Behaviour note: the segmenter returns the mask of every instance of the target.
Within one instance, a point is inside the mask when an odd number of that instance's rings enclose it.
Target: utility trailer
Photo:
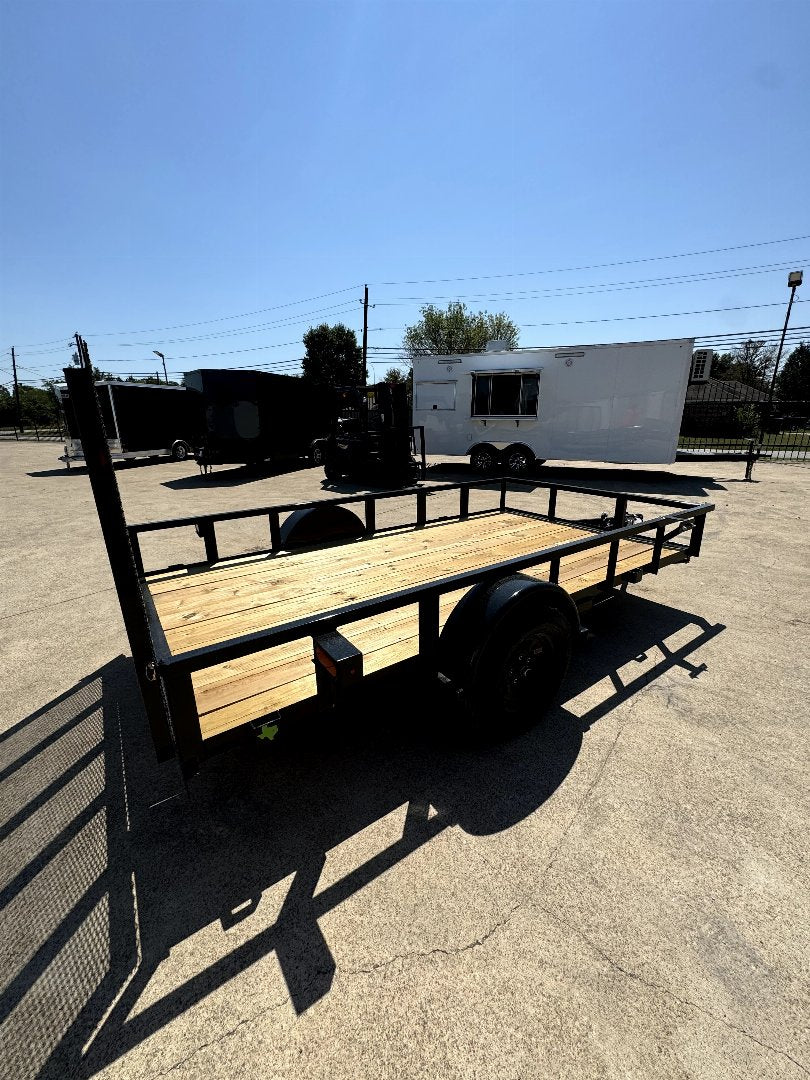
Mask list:
[[[85,440],[99,449],[88,458],[90,477],[158,759],[178,758],[185,776],[195,773],[202,760],[236,737],[274,734],[277,719],[336,707],[366,681],[385,673],[418,673],[453,688],[464,702],[471,726],[506,736],[535,722],[555,695],[564,677],[582,614],[648,573],[699,556],[706,515],[714,506],[505,477],[495,482],[496,506],[472,509],[470,495],[494,482],[484,480],[336,498],[305,505],[277,505],[127,525],[120,501],[88,373],[70,372]],[[204,544],[204,560],[146,571],[140,548],[144,536],[171,529],[194,529]],[[220,523],[253,518],[267,521],[267,550],[220,558],[216,530]],[[608,503],[603,517],[586,521],[565,516],[559,504],[562,493],[590,496]],[[408,500],[415,514],[409,526],[379,527],[376,509],[391,499]],[[453,514],[429,515],[428,500],[439,495],[457,500]],[[654,512],[646,521],[628,510],[632,503]],[[526,488],[535,505],[526,509]]]
[[[111,456],[116,460],[163,458],[181,461],[188,457],[197,438],[201,420],[195,400],[181,387],[142,383],[131,383],[111,380],[97,382],[95,386]],[[69,390],[66,384],[57,384],[55,390],[63,412],[68,436],[61,460],[70,468],[71,462],[84,460],[85,454]]]
[[[501,471],[523,475],[545,460],[584,460],[626,463],[672,463],[675,459],[694,343],[691,338],[619,344],[508,350],[499,342],[491,342],[484,353],[416,357],[413,370],[414,386],[413,423],[424,427],[427,454],[469,455],[474,471],[486,473]]]

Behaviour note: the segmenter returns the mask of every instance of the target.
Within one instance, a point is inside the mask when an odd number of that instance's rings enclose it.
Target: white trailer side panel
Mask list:
[[[692,338],[664,341],[477,354],[458,357],[420,357],[414,363],[414,424],[424,425],[427,453],[464,455],[483,442],[502,450],[516,442],[529,447],[539,459],[604,461],[622,463],[666,463],[674,461],[693,348]],[[473,415],[473,375],[485,373],[539,373],[538,415]]]

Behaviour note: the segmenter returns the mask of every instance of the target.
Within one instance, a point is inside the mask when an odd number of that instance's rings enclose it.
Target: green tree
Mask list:
[[[778,375],[776,385],[778,397],[783,401],[810,401],[810,345],[802,343],[792,351]]]
[[[386,372],[383,378],[383,382],[391,384],[400,384],[406,381],[406,376],[400,368],[394,367],[390,367]]]
[[[404,350],[411,359],[418,356],[435,354],[442,355],[482,352],[490,340],[503,340],[509,350],[518,347],[519,329],[505,313],[493,314],[481,311],[476,313],[469,311],[464,303],[455,301],[449,303],[445,311],[430,304],[422,307],[420,321],[405,330],[403,341]]]
[[[342,324],[331,326],[325,323],[306,331],[303,338],[306,353],[302,366],[304,376],[321,385],[342,386],[365,385],[368,377],[362,358],[362,350],[358,344],[355,332]]]
[[[31,422],[37,425],[44,425],[53,423],[57,420],[59,413],[59,408],[54,394],[48,389],[23,384],[19,384],[20,410],[24,422]]]
[[[768,389],[775,361],[775,349],[761,340],[749,339],[732,350],[729,373],[724,377],[737,380],[749,386],[764,390]]]

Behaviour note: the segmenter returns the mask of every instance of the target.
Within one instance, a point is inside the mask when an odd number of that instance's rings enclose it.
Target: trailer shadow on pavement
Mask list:
[[[725,490],[725,479],[721,482],[713,476],[677,474],[664,469],[658,470],[639,469],[632,466],[611,468],[558,464],[540,466],[525,478],[527,492],[533,479],[537,486],[553,483],[564,484],[641,494],[663,494],[675,496],[707,496],[714,492]],[[459,483],[474,479],[481,479],[468,466],[451,463],[436,463],[429,466],[427,480]]]
[[[264,462],[257,465],[216,466],[204,475],[201,471],[192,472],[188,475],[163,481],[163,486],[175,490],[204,490],[219,487],[238,486],[266,480],[273,477],[302,470],[307,464],[300,459],[281,462]]]
[[[0,773],[6,797],[0,834],[7,984],[0,997],[0,1023],[5,1023],[11,1076],[92,1076],[273,952],[282,972],[289,1001],[298,1015],[330,992],[337,965],[319,920],[452,825],[476,836],[505,830],[537,811],[568,776],[590,727],[652,680],[679,665],[696,678],[704,668],[699,650],[725,627],[636,596],[625,599],[620,620],[607,611],[575,658],[564,690],[567,703],[607,678],[615,692],[581,716],[560,704],[542,725],[508,743],[481,750],[460,749],[434,733],[446,727],[446,702],[410,694],[399,684],[376,709],[373,702],[344,724],[320,727],[269,745],[264,753],[251,743],[208,761],[185,795],[174,764],[156,766],[130,660],[119,656],[0,737]],[[337,880],[318,889],[328,851],[405,805],[403,833]],[[221,927],[219,958],[199,969],[186,962],[180,983],[162,984],[160,968],[171,951],[203,929]],[[269,889],[290,879],[276,918],[260,902]],[[637,678],[626,679],[627,665],[653,658]],[[238,925],[235,944],[224,935]],[[677,633],[678,648],[665,644]]]

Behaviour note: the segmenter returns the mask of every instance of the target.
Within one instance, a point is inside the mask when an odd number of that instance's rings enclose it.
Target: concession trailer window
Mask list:
[[[538,411],[539,377],[537,373],[496,373],[473,373],[472,416],[536,416]]]
[[[451,411],[455,409],[456,381],[424,381],[416,383],[416,410],[432,410]]]

